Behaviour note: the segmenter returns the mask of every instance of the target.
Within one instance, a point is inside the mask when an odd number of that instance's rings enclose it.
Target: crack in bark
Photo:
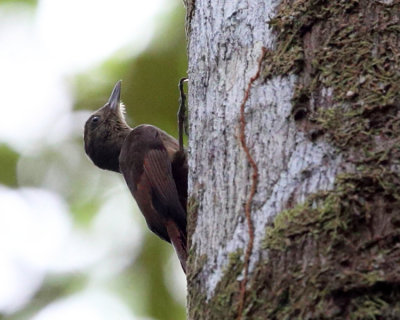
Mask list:
[[[267,50],[265,47],[262,47],[262,52],[258,62],[258,66],[256,74],[252,77],[251,77],[246,89],[243,100],[240,107],[240,144],[246,155],[246,157],[253,171],[252,178],[251,190],[245,205],[245,213],[248,226],[249,237],[249,241],[246,249],[244,261],[244,275],[240,285],[240,293],[237,320],[241,320],[242,318],[247,280],[248,274],[250,257],[252,253],[254,242],[254,227],[251,218],[251,207],[253,199],[257,189],[258,181],[258,167],[251,154],[246,141],[245,129],[246,123],[244,112],[245,105],[249,97],[250,90],[253,83],[259,78],[261,69],[262,62],[266,54]]]

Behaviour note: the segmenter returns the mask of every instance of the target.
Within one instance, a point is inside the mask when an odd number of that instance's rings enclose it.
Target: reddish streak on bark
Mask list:
[[[246,249],[244,261],[244,274],[242,282],[241,280],[238,312],[237,320],[241,320],[244,306],[249,264],[250,257],[252,253],[254,241],[254,229],[251,217],[251,207],[254,196],[255,195],[258,183],[258,167],[251,154],[246,142],[245,127],[246,124],[244,112],[245,105],[249,97],[250,90],[253,83],[259,78],[261,69],[262,62],[268,49],[263,46],[261,55],[258,61],[258,66],[256,74],[252,77],[251,77],[246,89],[243,100],[240,107],[240,143],[246,155],[246,157],[253,171],[252,178],[251,190],[245,205],[245,212],[249,235],[249,241]]]

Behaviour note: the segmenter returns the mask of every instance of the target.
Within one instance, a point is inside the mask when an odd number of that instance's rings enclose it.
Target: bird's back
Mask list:
[[[119,158],[120,166],[120,170],[124,177],[128,186],[144,216],[150,229],[164,240],[170,241],[166,225],[172,220],[182,231],[186,238],[186,213],[185,208],[186,198],[183,202],[182,200],[187,194],[179,195],[173,172],[174,168],[175,177],[180,177],[185,174],[179,171],[184,170],[181,165],[173,164],[177,157],[176,154],[179,148],[176,140],[161,130],[151,125],[142,125],[133,129],[124,141]],[[179,159],[185,166],[187,176],[187,166],[184,159]],[[186,193],[187,183],[183,188]]]

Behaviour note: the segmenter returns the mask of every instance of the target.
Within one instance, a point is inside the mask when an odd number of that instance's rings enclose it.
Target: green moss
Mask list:
[[[400,272],[400,232],[399,228],[400,204],[400,174],[384,167],[369,166],[356,173],[339,175],[333,190],[315,194],[309,197],[306,202],[279,214],[272,225],[267,228],[264,247],[269,253],[269,259],[257,267],[250,291],[257,291],[260,304],[250,300],[246,303],[252,306],[249,313],[251,319],[263,313],[268,319],[395,319],[400,315],[400,287],[398,283]],[[389,311],[393,315],[381,318]]]
[[[376,161],[380,163],[385,163],[398,150],[399,146],[394,139],[400,135],[400,120],[399,107],[395,105],[387,105],[369,112],[363,110],[351,111],[344,111],[339,108],[321,110],[314,114],[312,120],[325,134],[328,140],[330,141],[343,152],[347,154],[353,154],[352,161],[358,163]],[[355,152],[358,155],[354,156]]]
[[[187,212],[188,222],[187,231],[189,238],[189,248],[191,248],[191,237],[193,234],[195,230],[197,224],[198,208],[198,203],[196,199],[192,196],[188,198],[187,205]]]
[[[350,10],[358,4],[357,0],[349,1],[336,1],[318,0],[298,1],[284,0],[281,4],[280,9],[275,17],[270,20],[269,24],[277,33],[277,42],[275,50],[269,52],[266,57],[270,62],[266,64],[265,75],[269,77],[275,75],[282,75],[290,73],[299,73],[303,70],[306,58],[304,53],[303,38],[305,33],[309,31],[312,26],[322,21],[326,21],[327,19],[337,17],[341,11],[344,13]]]
[[[391,6],[385,6],[375,1],[353,1],[301,0],[296,1],[284,0],[275,18],[269,23],[277,33],[278,40],[275,50],[268,52],[264,77],[294,73],[300,75],[293,99],[294,114],[298,108],[304,113],[304,107],[310,107],[310,99],[314,98],[314,103],[323,102],[323,89],[330,88],[333,93],[331,102],[324,101],[324,105],[346,104],[350,113],[359,116],[366,112],[389,105],[399,104],[400,98],[400,59],[398,52],[400,28],[396,15],[399,9],[398,2]],[[323,119],[327,109],[311,110],[312,118]]]
[[[313,319],[371,319],[394,307],[399,308],[400,288],[396,279],[400,273],[399,241],[400,237],[398,217],[400,213],[400,175],[385,168],[374,169],[369,167],[360,173],[340,175],[332,191],[318,193],[309,197],[305,203],[283,212],[277,216],[273,225],[267,228],[264,247],[269,253],[269,260],[257,270],[252,289],[261,292],[259,299],[269,302],[267,308],[259,303],[252,308],[255,314],[262,312],[268,315],[268,319],[291,319],[295,317]]]
[[[398,173],[388,171],[383,168],[377,168],[379,169],[352,174],[343,174],[338,176],[336,182],[334,190],[315,194],[308,198],[305,203],[297,205],[295,208],[281,212],[275,219],[273,225],[267,228],[266,237],[264,244],[264,248],[279,250],[284,250],[291,245],[293,239],[302,242],[308,237],[312,237],[317,240],[319,236],[328,234],[332,242],[337,238],[339,233],[342,239],[342,234],[351,230],[351,228],[358,227],[360,223],[365,223],[367,219],[375,213],[373,204],[369,202],[376,197],[384,198],[387,211],[398,209],[392,206],[394,202],[400,204],[400,178]],[[358,215],[353,215],[355,210]]]
[[[191,287],[189,298],[189,319],[206,320],[235,319],[237,307],[235,307],[239,291],[240,282],[237,279],[243,268],[243,263],[241,259],[243,253],[241,249],[236,252],[234,252],[229,255],[229,262],[227,266],[224,270],[224,274],[214,291],[214,295],[209,299],[207,299],[206,294],[201,291],[201,286],[198,278],[200,275],[199,271],[202,269],[203,265],[199,263],[197,268],[193,272],[189,272],[188,279],[188,287]],[[204,256],[201,259],[203,263],[207,262]]]

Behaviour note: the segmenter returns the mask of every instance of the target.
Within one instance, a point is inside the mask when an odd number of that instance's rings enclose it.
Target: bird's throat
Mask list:
[[[120,172],[119,161],[119,157],[121,149],[126,137],[132,129],[128,127],[123,130],[119,130],[113,134],[108,134],[104,136],[99,137],[92,142],[88,148],[87,152],[94,164],[102,169],[108,170],[116,172]]]

